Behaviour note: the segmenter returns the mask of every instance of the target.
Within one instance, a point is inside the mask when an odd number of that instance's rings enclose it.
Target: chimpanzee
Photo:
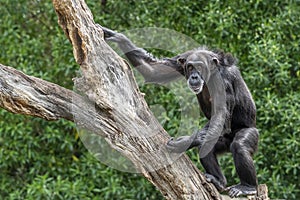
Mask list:
[[[256,108],[251,95],[236,65],[237,61],[230,53],[225,53],[221,50],[211,50],[201,47],[170,58],[157,59],[143,49],[135,46],[125,35],[116,32],[104,27],[101,27],[104,32],[104,40],[116,42],[131,63],[143,76],[146,82],[161,83],[165,83],[173,80],[183,75],[187,80],[188,87],[196,94],[200,107],[206,117],[209,121],[201,130],[189,136],[183,136],[176,139],[171,139],[167,142],[166,147],[170,152],[181,153],[193,147],[198,147],[201,163],[206,171],[206,177],[208,181],[214,184],[219,191],[229,191],[229,196],[234,197],[245,195],[256,194],[257,188],[257,183],[256,172],[252,157],[257,148],[259,135],[256,125]],[[240,180],[239,184],[226,188],[227,181],[222,173],[217,159],[217,155],[229,151],[232,153],[236,170]]]

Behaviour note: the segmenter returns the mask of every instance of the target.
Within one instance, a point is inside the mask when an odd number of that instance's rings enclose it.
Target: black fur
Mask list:
[[[184,53],[171,58],[159,59],[155,58],[143,49],[137,47],[124,35],[102,27],[105,39],[117,43],[134,67],[136,67],[148,82],[163,83],[171,81],[181,76],[185,76],[188,82],[189,87],[196,95],[201,109],[209,121],[201,130],[190,136],[183,136],[176,139],[171,139],[167,144],[167,149],[172,152],[180,153],[194,147],[198,147],[201,162],[206,171],[206,176],[208,181],[213,183],[220,191],[228,190],[231,197],[235,197],[241,195],[255,194],[257,185],[256,173],[252,157],[257,148],[259,134],[256,128],[256,108],[250,93],[236,65],[237,61],[232,55],[221,50],[215,50],[211,51],[206,48],[201,47]],[[226,179],[222,173],[216,156],[225,152],[232,152],[237,173],[240,179],[240,184],[226,188]]]

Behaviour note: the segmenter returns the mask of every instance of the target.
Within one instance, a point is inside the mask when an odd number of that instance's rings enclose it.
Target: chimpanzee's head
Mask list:
[[[211,73],[212,70],[215,69],[219,62],[217,55],[210,51],[204,50],[196,50],[191,52],[187,55],[183,54],[179,57],[177,61],[181,64],[184,69],[186,80],[187,78],[187,83],[189,87],[195,94],[199,94],[202,90],[205,83],[207,83],[210,77]]]

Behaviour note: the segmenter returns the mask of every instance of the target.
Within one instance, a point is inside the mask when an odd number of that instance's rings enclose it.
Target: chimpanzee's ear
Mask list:
[[[177,59],[177,63],[183,66],[185,63],[186,62],[186,58],[180,57]]]
[[[218,58],[214,56],[213,55],[212,60],[216,65],[219,65],[220,62]]]

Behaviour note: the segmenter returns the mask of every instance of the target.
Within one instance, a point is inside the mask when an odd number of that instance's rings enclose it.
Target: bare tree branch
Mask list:
[[[72,1],[66,0],[52,0],[59,19],[59,23],[72,44],[75,58],[82,70],[82,78],[75,81],[76,86],[90,98],[103,110],[109,110],[113,120],[109,127],[101,127],[113,147],[121,152],[131,160],[143,175],[157,187],[167,199],[221,199],[215,188],[206,182],[204,178],[198,170],[184,154],[171,165],[164,165],[168,156],[163,153],[157,155],[168,139],[168,135],[159,124],[151,113],[138,89],[131,71],[125,62],[114,53],[111,49],[104,41],[101,34],[101,29],[97,26],[93,20],[92,14],[83,0],[76,0]],[[158,170],[155,166],[161,166]]]
[[[84,123],[80,122],[89,130],[94,131],[98,129],[93,122],[95,114],[89,111],[95,110],[95,105],[86,98],[72,91],[54,84],[35,77],[29,76],[13,68],[0,64],[0,107],[1,107],[13,113],[33,116],[42,118],[48,120],[57,120],[63,118],[70,121],[76,120],[74,116],[80,117],[80,119],[84,119]]]
[[[39,117],[49,120],[56,120],[62,118],[73,121],[73,116],[70,111],[69,106],[72,102],[72,96],[77,95],[71,91],[53,84],[34,77],[28,76],[21,72],[13,68],[0,64],[0,106],[11,112]]]

